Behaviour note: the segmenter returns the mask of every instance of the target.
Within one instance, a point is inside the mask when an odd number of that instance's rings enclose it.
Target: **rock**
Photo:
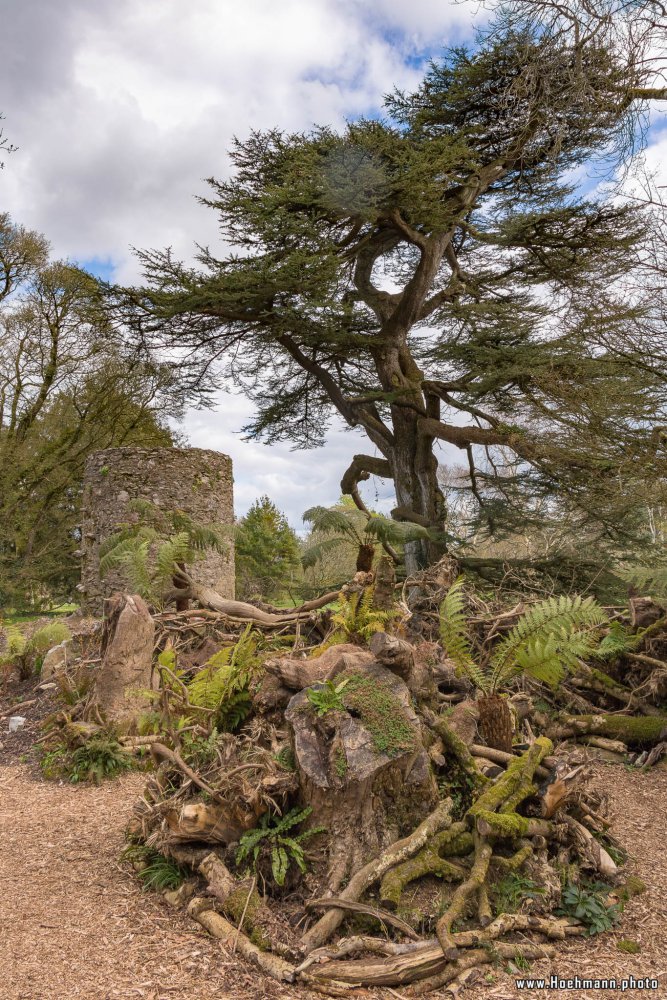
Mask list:
[[[130,729],[138,716],[145,713],[150,704],[145,693],[153,687],[152,666],[155,626],[147,606],[140,596],[117,595],[108,602],[108,612],[102,646],[103,658],[96,676],[95,687],[95,698],[101,710],[109,721],[119,724],[126,732]]]
[[[18,716],[10,716],[8,724],[8,730],[10,733],[14,733],[24,726],[25,722],[27,721],[26,717]]]
[[[43,680],[47,680],[54,676],[67,666],[68,661],[71,657],[72,643],[71,639],[65,641],[49,649],[43,660],[40,675]]]

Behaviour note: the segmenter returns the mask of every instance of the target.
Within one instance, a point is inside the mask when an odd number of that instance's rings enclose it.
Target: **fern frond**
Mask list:
[[[346,544],[347,539],[340,537],[333,537],[335,538],[325,539],[318,543],[311,545],[302,552],[301,559],[301,563],[304,569],[312,568],[328,553],[338,548],[342,545]]]
[[[364,529],[365,533],[376,538],[381,542],[392,544],[404,544],[429,537],[429,532],[425,527],[408,522],[401,522],[378,515],[371,515]]]
[[[440,607],[440,637],[447,656],[454,661],[461,673],[469,677],[479,690],[486,691],[488,682],[486,675],[473,658],[465,611],[465,580],[463,576],[459,576],[449,589]]]
[[[348,516],[339,509],[320,506],[315,506],[302,513],[303,520],[311,523],[312,531],[323,534],[328,534],[335,532],[342,534],[358,545],[362,542],[360,535]]]
[[[188,533],[184,531],[170,537],[160,545],[156,553],[155,562],[157,576],[163,583],[170,581],[179,563],[186,564],[192,562],[193,556],[190,546]]]
[[[608,622],[607,613],[590,597],[560,595],[540,602],[528,610],[496,648],[490,662],[492,690],[496,690],[513,674],[521,670],[556,687],[568,671],[576,668],[577,659],[591,655],[596,647],[599,628]]]
[[[620,623],[615,621],[610,624],[608,633],[604,636],[595,650],[594,655],[597,659],[606,660],[614,659],[636,648],[642,640],[642,632],[632,633]]]

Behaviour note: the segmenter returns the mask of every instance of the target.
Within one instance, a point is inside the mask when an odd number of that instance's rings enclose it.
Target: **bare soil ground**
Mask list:
[[[3,723],[0,756],[0,1000],[109,1000],[137,998],[148,1000],[234,1000],[316,996],[263,978],[226,952],[183,913],[171,910],[159,895],[142,891],[129,867],[118,860],[123,844],[123,829],[145,778],[136,772],[98,788],[43,782],[30,762],[17,761]],[[611,795],[615,830],[632,857],[627,869],[647,882],[649,891],[628,903],[619,929],[605,936],[561,943],[555,960],[534,963],[528,976],[590,977],[659,978],[658,990],[628,990],[622,995],[667,998],[667,864],[664,857],[667,826],[667,771],[630,772],[617,765],[596,764],[596,781]],[[568,996],[581,1000],[603,1000],[621,995],[619,990],[517,990],[517,974],[490,967],[463,995],[471,1000]],[[642,947],[638,955],[622,954],[616,947],[620,939],[632,939]],[[403,990],[359,991],[364,997],[402,997]],[[450,996],[444,991],[432,996]]]

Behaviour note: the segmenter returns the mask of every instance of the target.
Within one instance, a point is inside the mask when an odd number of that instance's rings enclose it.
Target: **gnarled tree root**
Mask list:
[[[346,900],[358,901],[365,890],[383,876],[387,871],[416,854],[429,840],[435,833],[450,826],[452,804],[450,799],[440,801],[435,810],[408,836],[392,845],[377,858],[371,861],[358,871],[339,895]],[[305,933],[302,939],[302,949],[305,954],[323,945],[340,924],[345,912],[340,909],[329,909],[316,924]]]
[[[549,945],[516,943],[498,943],[491,950],[485,949],[476,949],[469,951],[442,972],[419,983],[413,989],[413,995],[422,995],[459,980],[464,976],[469,976],[472,969],[501,959],[506,961],[520,957],[527,960],[547,957],[552,958],[555,954],[555,948]]]
[[[430,873],[449,881],[465,879],[468,870],[448,860],[447,857],[468,855],[473,849],[473,839],[464,822],[453,823],[450,828],[435,835],[417,855],[390,870],[383,878],[380,889],[380,902],[389,909],[398,909],[402,892],[412,882]]]
[[[236,879],[214,852],[210,853],[199,865],[199,871],[207,879],[209,892],[217,899],[226,915],[232,919],[236,927],[244,931],[252,942],[264,951],[272,947],[271,936],[263,925],[270,922],[265,906],[258,892],[255,879]]]
[[[459,958],[453,963],[446,958],[438,941],[433,939],[417,944],[395,945],[384,941],[384,946],[393,952],[383,957],[341,961],[334,958],[319,966],[309,965],[309,971],[314,978],[368,986],[398,986],[423,980],[449,970],[478,950],[487,955],[492,953],[489,946],[505,935],[521,931],[533,931],[551,939],[562,940],[567,936],[583,934],[584,928],[567,919],[549,918],[526,914],[502,914],[485,928],[460,932],[451,936]],[[495,949],[516,946],[502,942],[495,945]],[[460,972],[465,966],[461,964],[457,968]],[[463,949],[474,949],[469,954]]]

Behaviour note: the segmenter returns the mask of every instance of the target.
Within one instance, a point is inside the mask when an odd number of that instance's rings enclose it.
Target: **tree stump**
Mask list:
[[[138,595],[131,596],[118,594],[106,602],[106,619],[102,642],[103,659],[96,676],[95,689],[95,700],[108,721],[117,725],[124,731],[130,730],[137,717],[149,710],[150,704],[145,691],[152,689],[152,660],[155,635],[155,624],[143,599]]]
[[[309,691],[323,689],[325,685],[317,685],[295,694],[284,715],[289,725],[301,790],[301,800],[313,809],[308,824],[327,828],[328,890],[336,892],[345,879],[383,849],[418,824],[437,802],[437,790],[422,739],[421,725],[412,707],[408,688],[398,675],[371,661],[335,677],[342,704],[319,715],[309,698]]]

